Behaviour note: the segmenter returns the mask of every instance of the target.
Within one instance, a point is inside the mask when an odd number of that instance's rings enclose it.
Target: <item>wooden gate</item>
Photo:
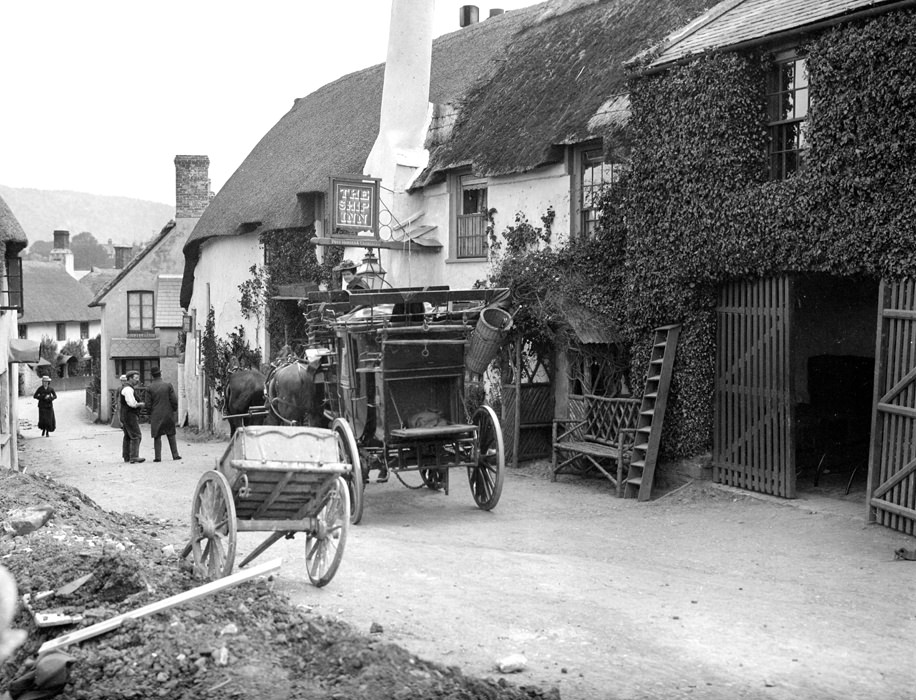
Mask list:
[[[789,498],[795,498],[794,410],[790,356],[793,284],[789,277],[730,282],[723,287],[717,312],[717,358],[714,406],[713,455],[713,478],[717,482],[757,492]]]
[[[867,519],[911,535],[916,534],[916,411],[916,279],[907,279],[899,282],[882,282],[880,287],[876,349],[875,386],[875,401],[873,410],[867,486]]]
[[[502,411],[501,416],[507,464],[517,467],[519,462],[547,457],[551,454],[551,432],[554,407],[553,375],[552,358],[539,356],[531,350],[530,343],[523,341],[506,344],[504,351],[509,358],[502,373],[503,383],[501,387]]]

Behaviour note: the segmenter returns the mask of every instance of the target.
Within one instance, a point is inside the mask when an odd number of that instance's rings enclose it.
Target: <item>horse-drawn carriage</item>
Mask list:
[[[316,410],[337,435],[343,456],[356,467],[348,477],[352,523],[359,523],[363,510],[363,488],[374,472],[377,481],[385,481],[390,473],[409,486],[401,474],[417,472],[422,486],[448,493],[450,469],[466,469],[472,495],[480,509],[490,510],[498,504],[503,484],[505,462],[502,430],[495,411],[479,399],[484,394],[481,376],[511,323],[511,316],[499,307],[509,298],[507,289],[451,289],[440,287],[422,289],[356,290],[349,292],[312,292],[302,301],[309,327],[308,359],[316,380]],[[472,397],[468,387],[472,386],[479,390]]]

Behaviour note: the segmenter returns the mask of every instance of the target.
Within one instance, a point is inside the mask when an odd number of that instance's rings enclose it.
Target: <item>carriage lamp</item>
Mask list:
[[[374,290],[382,289],[384,285],[384,280],[387,273],[382,266],[380,261],[371,248],[367,248],[361,263],[357,270],[357,274]]]

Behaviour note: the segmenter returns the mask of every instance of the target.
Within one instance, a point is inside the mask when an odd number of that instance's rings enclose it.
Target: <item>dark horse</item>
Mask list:
[[[322,417],[314,380],[320,361],[316,360],[310,363],[294,359],[277,367],[267,378],[265,390],[265,400],[268,412],[265,423],[269,425],[292,425],[318,427]]]
[[[229,375],[226,383],[224,405],[224,415],[228,416],[247,413],[252,406],[264,406],[265,376],[259,371],[252,369],[236,370]],[[258,424],[262,422],[263,418],[255,416],[242,418],[228,418],[230,426],[230,438],[238,428],[244,425]]]

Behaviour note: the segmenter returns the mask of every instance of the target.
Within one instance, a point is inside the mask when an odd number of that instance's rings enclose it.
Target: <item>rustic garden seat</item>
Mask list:
[[[553,440],[552,481],[560,473],[584,474],[596,469],[616,486],[618,496],[622,495],[622,486],[624,475],[624,463],[628,458],[633,445],[640,406],[640,400],[631,398],[612,398],[596,396],[586,396],[578,403],[585,416],[553,421]]]

